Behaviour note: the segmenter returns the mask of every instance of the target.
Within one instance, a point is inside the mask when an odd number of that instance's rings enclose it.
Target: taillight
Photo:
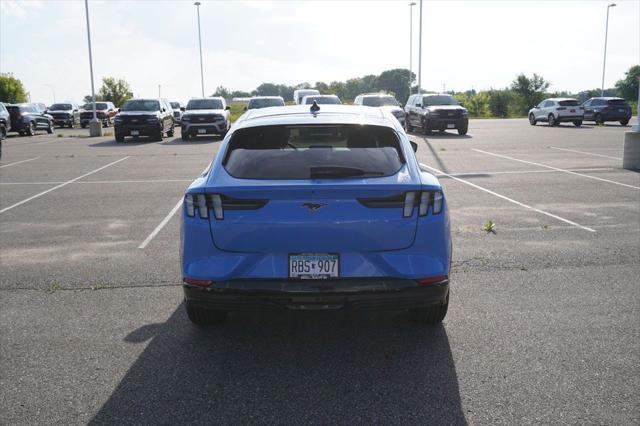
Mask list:
[[[424,278],[419,278],[414,281],[416,281],[420,284],[424,285],[437,283],[448,280],[448,276],[446,275],[437,275],[439,276],[435,276]]]
[[[432,214],[440,214],[442,210],[442,205],[443,195],[441,191],[423,191],[420,197],[419,216],[426,216],[431,206]]]
[[[413,209],[417,203],[419,216],[426,216],[430,208],[432,209],[432,214],[440,214],[442,210],[443,194],[440,190],[432,191],[424,190],[426,191],[411,191],[394,195],[389,197],[375,198],[358,198],[358,201],[364,206],[370,208],[402,208],[402,216],[406,218],[411,217],[413,213]]]
[[[415,198],[415,192],[406,192],[405,197],[403,209],[403,217],[408,217],[412,216]]]
[[[186,194],[184,199],[185,203],[185,211],[188,217],[194,217],[196,209],[197,209],[200,217],[204,219],[208,219],[208,211],[207,202],[205,194]]]
[[[184,199],[186,216],[195,217],[196,209],[200,218],[205,219],[209,219],[209,211],[212,210],[216,220],[224,220],[224,210],[255,210],[260,208],[267,204],[268,200],[260,199],[239,199],[226,196],[222,194],[186,194]]]

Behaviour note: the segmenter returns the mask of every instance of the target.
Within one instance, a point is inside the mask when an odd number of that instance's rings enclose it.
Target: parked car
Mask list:
[[[300,104],[302,103],[302,99],[304,96],[311,95],[319,95],[320,93],[318,90],[314,89],[296,89],[298,90],[294,90],[293,97],[295,104]]]
[[[586,101],[581,105],[584,109],[584,121],[594,121],[598,124],[602,124],[608,121],[618,121],[621,125],[626,126],[629,122],[631,118],[632,112],[630,104],[624,98],[608,97],[596,97]]]
[[[169,103],[166,99],[132,99],[127,101],[123,104],[115,118],[114,123],[115,141],[124,143],[126,135],[135,137],[144,136],[149,136],[153,140],[162,141],[165,133],[169,137],[174,136],[174,122],[173,111]]]
[[[180,102],[170,102],[171,107],[172,107],[174,119],[176,124],[180,124],[183,113],[185,109],[181,104]]]
[[[9,113],[3,103],[0,102],[0,158],[2,155],[2,142],[7,136],[10,126],[10,117]]]
[[[54,124],[50,117],[45,114],[38,112],[34,106],[27,104],[4,104],[9,113],[11,122],[10,129],[11,132],[16,132],[22,135],[32,136],[36,134],[37,130],[45,130],[49,133],[53,133],[54,128]]]
[[[584,118],[584,109],[575,99],[569,98],[550,98],[544,100],[530,110],[528,115],[530,124],[535,126],[538,121],[547,122],[549,126],[555,126],[562,122],[571,122],[577,127],[581,126]]]
[[[46,113],[47,109],[46,105],[42,103],[30,103],[30,105],[34,106],[38,112],[42,113]]]
[[[465,135],[468,131],[468,111],[458,103],[458,102],[453,96],[446,94],[415,94],[410,96],[405,106],[406,120],[406,128],[409,133],[418,127],[425,135],[436,129],[441,133],[449,129],[456,129],[459,135]]]
[[[217,134],[224,137],[231,126],[230,121],[230,107],[227,106],[224,98],[220,97],[212,97],[208,98],[195,98],[190,100],[187,104],[186,109],[182,117],[181,130],[182,139],[186,141],[193,137],[200,135],[213,134]]]
[[[54,103],[44,112],[53,117],[54,125],[63,127],[67,126],[72,129],[75,125],[80,123],[80,108],[77,104],[69,102],[70,103]]]
[[[246,106],[245,110],[258,109],[268,107],[281,106],[285,105],[284,99],[280,96],[257,96],[251,98]]]
[[[118,110],[112,102],[96,102],[96,117],[101,120],[104,127],[109,127],[113,122],[118,112]],[[80,123],[82,128],[87,127],[93,118],[93,103],[87,103],[82,108],[80,115]]]
[[[315,102],[319,105],[326,104],[324,105],[332,104],[337,105],[342,103],[337,95],[307,95],[302,98],[301,103],[303,105],[310,105]]]
[[[396,117],[403,127],[405,126],[405,119],[406,115],[402,107],[395,97],[391,95],[383,93],[365,93],[357,96],[354,100],[354,105],[359,105],[373,107],[378,107],[387,110]]]
[[[320,109],[303,106],[286,106],[276,116],[269,110],[248,110],[246,119],[234,125],[209,168],[189,186],[184,197],[181,239],[181,259],[186,311],[192,322],[202,324],[223,321],[227,312],[237,309],[330,310],[343,308],[408,310],[414,319],[427,323],[438,323],[446,316],[449,298],[449,276],[451,256],[450,222],[442,187],[435,176],[421,170],[414,152],[418,146],[411,142],[394,116],[378,109],[338,105],[320,105]]]

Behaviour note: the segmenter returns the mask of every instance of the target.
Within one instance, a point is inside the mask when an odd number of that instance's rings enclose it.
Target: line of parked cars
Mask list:
[[[578,127],[582,125],[583,121],[593,121],[598,125],[613,121],[618,122],[623,126],[627,125],[631,118],[632,112],[630,104],[624,98],[610,97],[594,97],[581,104],[576,100],[572,98],[549,98],[544,100],[530,110],[528,116],[531,125],[535,125],[539,122],[546,122],[550,126],[555,126],[563,122],[570,122]]]

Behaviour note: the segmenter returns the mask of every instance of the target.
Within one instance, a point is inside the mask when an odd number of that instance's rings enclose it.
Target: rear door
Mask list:
[[[234,133],[223,162],[223,169],[216,175],[207,191],[212,240],[219,249],[238,252],[281,253],[311,253],[364,252],[397,250],[412,246],[418,220],[413,208],[420,181],[412,178],[402,154],[397,134],[390,128],[378,126],[346,125],[317,126],[266,126],[239,130]],[[404,209],[408,202],[412,209]]]

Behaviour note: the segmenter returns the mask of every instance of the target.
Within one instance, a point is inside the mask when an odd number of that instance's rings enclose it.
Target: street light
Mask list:
[[[200,17],[199,8],[201,4],[198,0],[194,4],[197,8],[198,29],[199,43],[200,62],[201,74],[201,85],[202,97],[205,97],[204,92],[203,71],[202,46],[201,37]]]
[[[88,47],[89,53],[90,70],[91,84],[91,88],[93,108],[93,118],[90,123],[89,132],[91,137],[98,136],[102,136],[102,123],[97,119],[96,106],[96,102],[93,71],[92,58],[91,38],[90,33],[90,24],[89,15],[88,0],[85,0],[86,23],[87,25]]]
[[[606,58],[607,44],[608,28],[609,10],[611,7],[615,7],[617,5],[614,3],[612,3],[607,6],[606,22],[605,33],[604,55],[603,64],[602,80],[601,89],[601,96],[604,96],[604,82],[605,76]]]
[[[412,93],[412,81],[411,77],[412,73],[412,52],[413,54],[412,41],[413,38],[412,33],[412,25],[413,19],[412,21],[413,11],[412,13],[413,8],[416,4],[415,2],[411,2],[410,4],[409,2],[410,10],[410,55],[409,60],[410,67],[409,82],[409,95],[413,94]]]
[[[419,15],[419,42],[418,75],[418,94],[421,94],[421,70],[422,60],[421,62],[422,54],[422,16],[423,2],[424,1],[420,0]]]

